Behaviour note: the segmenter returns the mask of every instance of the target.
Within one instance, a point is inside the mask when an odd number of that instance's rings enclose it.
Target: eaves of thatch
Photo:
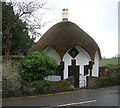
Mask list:
[[[101,57],[101,55],[100,50],[96,42],[85,32],[74,23],[73,23],[69,21],[65,21],[58,23],[51,27],[40,39],[36,44],[36,45],[31,48],[28,52],[28,54],[34,51],[38,51],[40,52],[44,50],[45,48],[49,46],[56,50],[60,57],[61,57],[61,61],[63,57],[66,52],[71,48],[77,45],[84,49],[90,56],[92,60],[94,60],[96,52],[98,52],[99,56],[100,59]]]

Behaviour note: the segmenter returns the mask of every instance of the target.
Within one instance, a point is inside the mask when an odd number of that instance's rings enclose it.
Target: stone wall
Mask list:
[[[3,57],[2,62],[2,94],[3,98],[10,97],[16,97],[28,95],[36,95],[44,93],[51,93],[65,91],[69,90],[73,90],[74,88],[74,78],[72,77],[69,78],[64,80],[59,81],[55,81],[51,82],[51,84],[50,85],[43,88],[41,90],[34,87],[29,87],[21,84],[21,80],[19,76],[20,72],[18,67],[20,62],[22,61],[24,57]]]
[[[3,97],[8,97],[12,95],[17,96],[21,93],[18,93],[22,91],[20,91],[21,85],[19,78],[19,73],[20,73],[18,68],[20,61],[24,58],[22,57],[12,57],[8,56],[10,57],[3,57],[2,60],[2,93]]]
[[[88,76],[87,79],[87,88],[92,89],[97,87],[98,77],[96,77]]]
[[[53,93],[67,91],[75,90],[74,87],[74,78],[72,77],[70,77],[64,80],[56,81],[51,81],[51,84],[46,86],[43,88],[39,88],[27,86],[23,86],[23,89],[24,93],[23,91],[24,96],[29,95],[29,96],[34,95],[38,95],[42,94]]]

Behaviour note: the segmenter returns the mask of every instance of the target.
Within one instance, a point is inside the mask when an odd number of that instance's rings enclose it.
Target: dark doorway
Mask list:
[[[72,76],[74,77],[74,84],[75,88],[79,88],[79,66],[68,66],[68,75],[69,77]]]
[[[80,66],[78,65],[76,65],[76,61],[77,60],[73,59],[71,65],[72,66],[68,66],[68,77],[73,76],[74,78],[74,86],[75,88],[79,88],[79,70]]]
[[[89,65],[84,65],[84,76],[88,74],[89,74]]]

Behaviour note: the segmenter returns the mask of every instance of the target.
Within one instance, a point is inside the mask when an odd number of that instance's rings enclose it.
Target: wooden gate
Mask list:
[[[86,85],[87,81],[86,76],[83,75],[79,75],[79,88],[86,88]]]

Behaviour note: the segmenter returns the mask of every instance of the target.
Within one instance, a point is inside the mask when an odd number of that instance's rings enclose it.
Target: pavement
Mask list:
[[[63,92],[61,93],[49,94],[34,96],[23,97],[15,98],[10,98],[2,99],[2,105],[4,106],[13,106],[10,108],[14,108],[14,106],[17,106],[19,108],[18,106],[22,106],[20,107],[23,108],[26,106],[31,106],[35,108],[37,106],[39,108],[50,108],[65,107],[70,108],[82,106],[111,106],[118,107],[120,102],[119,96],[120,98],[120,91],[119,93],[120,86],[113,86],[115,87],[110,87],[95,89],[82,89],[74,91]],[[10,107],[6,107],[8,108]]]

